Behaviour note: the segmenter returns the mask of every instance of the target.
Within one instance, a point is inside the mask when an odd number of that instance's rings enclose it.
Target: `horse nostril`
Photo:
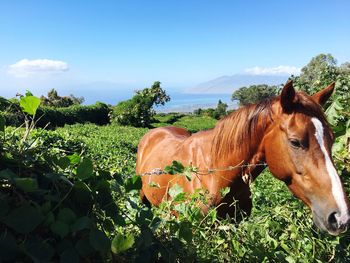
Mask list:
[[[338,227],[338,224],[336,216],[337,212],[332,212],[328,217],[328,223],[331,227],[336,228]]]

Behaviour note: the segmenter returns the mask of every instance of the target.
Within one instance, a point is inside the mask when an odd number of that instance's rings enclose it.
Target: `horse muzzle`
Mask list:
[[[336,236],[347,231],[348,228],[350,223],[350,216],[349,212],[343,215],[336,211],[333,211],[329,213],[325,216],[320,216],[314,209],[313,212],[313,220],[317,227],[322,230],[327,232],[332,235]]]

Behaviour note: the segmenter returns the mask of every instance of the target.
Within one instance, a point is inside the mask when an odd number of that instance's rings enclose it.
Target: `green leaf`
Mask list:
[[[222,198],[226,196],[230,191],[230,187],[224,187],[226,188],[222,188],[221,187],[220,192]]]
[[[168,192],[171,198],[173,199],[178,195],[182,193],[183,193],[183,188],[177,184],[174,185],[170,188]]]
[[[192,174],[193,170],[192,172],[192,167],[187,167],[185,168],[183,173],[188,181],[191,181],[192,179]]]
[[[71,225],[71,230],[72,232],[76,232],[81,230],[90,228],[91,224],[91,219],[86,216],[84,216],[79,218],[73,223],[75,224]]]
[[[4,132],[5,130],[5,119],[1,113],[0,115],[0,132]]]
[[[55,221],[55,217],[53,213],[54,212],[49,212],[46,216],[45,220],[43,224],[45,225],[43,226],[51,226]]]
[[[171,166],[166,166],[164,169],[165,172],[169,174],[175,175],[176,174],[180,174],[184,173],[184,171],[185,167],[183,166],[181,162],[175,160],[173,161]]]
[[[118,254],[127,250],[133,246],[134,242],[134,238],[132,234],[123,235],[119,233],[118,233],[112,242],[111,249],[114,254]]]
[[[181,221],[183,222],[180,222],[179,234],[179,238],[181,238],[185,240],[187,242],[191,242],[192,238],[192,226],[190,222],[186,221]]]
[[[71,162],[69,158],[65,156],[66,157],[62,157],[57,160],[56,163],[60,168],[65,169],[71,164]]]
[[[85,214],[89,213],[93,206],[94,202],[91,189],[83,182],[81,181],[76,181],[74,185],[71,197],[72,202],[76,208],[77,212],[79,212],[83,214]]]
[[[68,225],[70,225],[74,223],[76,219],[76,216],[74,212],[69,208],[64,208],[60,210],[58,214],[57,219],[67,224]]]
[[[74,153],[74,154],[66,156],[69,160],[71,165],[77,164],[79,163],[81,158],[80,157],[78,154]]]
[[[291,251],[289,247],[283,242],[285,241],[281,241],[280,245],[287,253],[291,253]]]
[[[64,238],[69,232],[69,226],[64,222],[57,220],[52,224],[50,228],[52,232],[56,234],[62,238]]]
[[[130,178],[127,178],[127,179],[125,183],[125,190],[128,192],[132,190],[140,190],[142,187],[142,181],[140,176],[136,175],[135,175]]]
[[[326,112],[325,111],[329,123],[333,126],[336,126],[339,118],[341,114],[341,112],[344,108],[343,107],[339,101],[338,99],[335,99],[327,109]]]
[[[186,193],[183,192],[175,196],[172,200],[174,202],[181,202],[186,200]]]
[[[24,97],[24,96],[20,98],[20,105],[24,112],[28,113],[30,115],[34,116],[40,104],[40,99],[34,96],[28,96]]]
[[[177,184],[176,184],[169,189],[169,194],[172,199],[173,202],[180,202],[185,200],[186,198],[186,193],[183,192],[183,188]]]
[[[32,178],[15,178],[14,181],[17,187],[24,191],[25,192],[34,192],[38,190],[38,183],[36,179]]]
[[[100,230],[94,229],[93,231],[92,229],[89,235],[89,240],[91,245],[95,250],[102,251],[108,251],[110,248],[111,243],[110,241],[104,232]]]
[[[32,206],[28,204],[24,204],[24,205],[19,207],[12,210],[9,215],[4,218],[4,223],[8,226],[15,230],[15,231],[23,234],[27,234],[34,230],[44,219],[44,217],[39,210]]]
[[[296,261],[292,256],[288,256],[284,259],[289,263],[295,263]]]
[[[89,178],[93,175],[93,164],[90,158],[85,158],[79,165],[77,168],[77,177],[81,179],[81,180],[85,180]]]
[[[41,210],[43,214],[46,214],[50,212],[52,208],[51,203],[50,201],[47,201],[41,205]]]
[[[25,96],[32,96],[34,95],[30,92],[32,91],[26,90]]]

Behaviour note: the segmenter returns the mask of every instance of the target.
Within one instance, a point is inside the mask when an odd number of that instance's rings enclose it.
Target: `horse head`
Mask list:
[[[295,91],[293,84],[290,80],[284,87],[280,96],[272,106],[272,115],[273,121],[271,126],[267,130],[262,142],[263,149],[265,153],[265,158],[270,170],[275,177],[285,182],[293,195],[302,200],[312,211],[314,223],[321,229],[333,235],[337,235],[346,231],[350,221],[349,208],[349,202],[344,191],[341,181],[336,170],[332,159],[331,150],[334,138],[333,132],[329,126],[323,113],[322,106],[330,97],[334,89],[334,83],[325,88],[312,96],[310,96],[302,92]]]

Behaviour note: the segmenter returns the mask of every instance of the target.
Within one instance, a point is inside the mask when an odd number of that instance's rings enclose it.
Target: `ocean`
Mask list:
[[[209,108],[216,108],[219,100],[223,102],[228,104],[228,109],[232,109],[237,107],[237,103],[231,101],[231,94],[198,94],[176,93],[169,93],[171,100],[163,106],[156,107],[156,112],[192,112],[196,109],[200,108],[204,109]]]
[[[223,102],[228,104],[228,108],[232,109],[237,107],[237,103],[231,101],[231,94],[199,94],[195,93],[191,94],[178,91],[171,91],[167,90],[167,93],[170,97],[172,99],[163,106],[154,107],[157,112],[193,112],[193,110],[200,108],[204,109],[207,108],[216,108],[219,100]],[[94,104],[97,101],[103,102],[111,105],[115,105],[124,100],[130,99],[135,93],[131,90],[116,91],[104,90],[102,89],[98,90],[94,89],[89,91],[81,92],[81,94],[85,99],[84,105]]]

